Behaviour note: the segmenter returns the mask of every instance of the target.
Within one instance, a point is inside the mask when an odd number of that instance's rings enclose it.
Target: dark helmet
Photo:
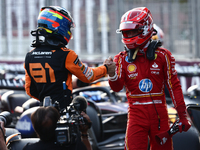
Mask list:
[[[37,20],[38,25],[38,29],[45,29],[48,34],[52,34],[54,38],[55,37],[58,38],[63,44],[67,45],[72,36],[72,34],[71,29],[75,27],[75,25],[73,19],[68,11],[64,8],[57,6],[50,6],[48,7],[42,7],[40,13],[38,17],[38,22]]]

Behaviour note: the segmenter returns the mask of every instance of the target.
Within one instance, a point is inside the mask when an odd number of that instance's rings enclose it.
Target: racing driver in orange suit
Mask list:
[[[149,136],[151,150],[172,150],[173,146],[172,139],[168,139],[164,145],[157,143],[155,139],[155,135],[169,129],[168,115],[164,90],[164,85],[166,84],[175,107],[178,113],[180,121],[179,126],[179,132],[187,131],[191,125],[186,116],[186,108],[180,83],[177,77],[177,73],[175,69],[175,60],[171,53],[166,48],[161,48],[160,42],[151,40],[151,38],[154,32],[153,23],[153,19],[150,11],[145,7],[139,7],[128,11],[122,16],[118,32],[122,33],[122,41],[125,46],[125,50],[121,52],[114,57],[114,61],[116,64],[116,71],[109,74],[109,83],[113,91],[119,92],[125,85],[126,91],[126,95],[129,103],[127,127],[125,141],[125,150],[147,150],[148,142],[148,138]]]
[[[77,54],[72,50],[66,47],[72,36],[71,29],[75,27],[73,20],[69,12],[65,9],[61,7],[57,6],[52,6],[48,7],[43,7],[38,17],[38,21],[37,22],[38,26],[37,30],[31,32],[32,35],[36,37],[32,44],[33,50],[27,53],[24,66],[25,68],[25,87],[26,93],[30,96],[43,102],[44,96],[50,96],[53,101],[52,102],[58,101],[60,105],[60,108],[65,108],[71,103],[72,85],[72,73],[76,76],[82,81],[88,83],[98,79],[105,76],[106,74],[115,69],[115,62],[108,66],[107,64],[108,60],[107,58],[104,62],[104,65],[94,68],[88,67],[81,62]],[[42,37],[44,37],[42,41]]]

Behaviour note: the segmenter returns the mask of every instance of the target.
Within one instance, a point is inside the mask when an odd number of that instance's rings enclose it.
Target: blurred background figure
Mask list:
[[[162,29],[157,25],[154,23],[153,26],[154,28],[157,32],[157,34],[153,36],[152,37],[153,40],[159,40],[162,44],[163,46],[164,38],[164,33]]]

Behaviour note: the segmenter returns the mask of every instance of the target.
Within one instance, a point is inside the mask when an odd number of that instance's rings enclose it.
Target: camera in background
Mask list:
[[[81,111],[85,111],[87,107],[87,99],[86,101],[85,97],[79,96],[73,99],[72,103],[65,109],[60,110],[59,104],[56,100],[54,104],[52,104],[52,99],[48,96],[44,98],[43,105],[44,107],[51,106],[55,107],[59,112],[60,114],[60,118],[57,123],[57,128],[56,126],[55,132],[56,138],[55,143],[59,145],[66,145],[75,144],[77,141],[78,137],[80,137],[79,125],[83,125],[86,124],[82,115],[80,115]]]

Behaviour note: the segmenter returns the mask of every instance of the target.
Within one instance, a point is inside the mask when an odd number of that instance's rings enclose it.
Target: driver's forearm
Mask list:
[[[0,137],[0,150],[8,150],[5,143],[4,139],[1,139]]]
[[[88,136],[82,136],[81,137],[82,141],[85,145],[87,149],[88,150],[92,150],[92,148],[88,138]],[[87,133],[85,134],[87,135]]]

